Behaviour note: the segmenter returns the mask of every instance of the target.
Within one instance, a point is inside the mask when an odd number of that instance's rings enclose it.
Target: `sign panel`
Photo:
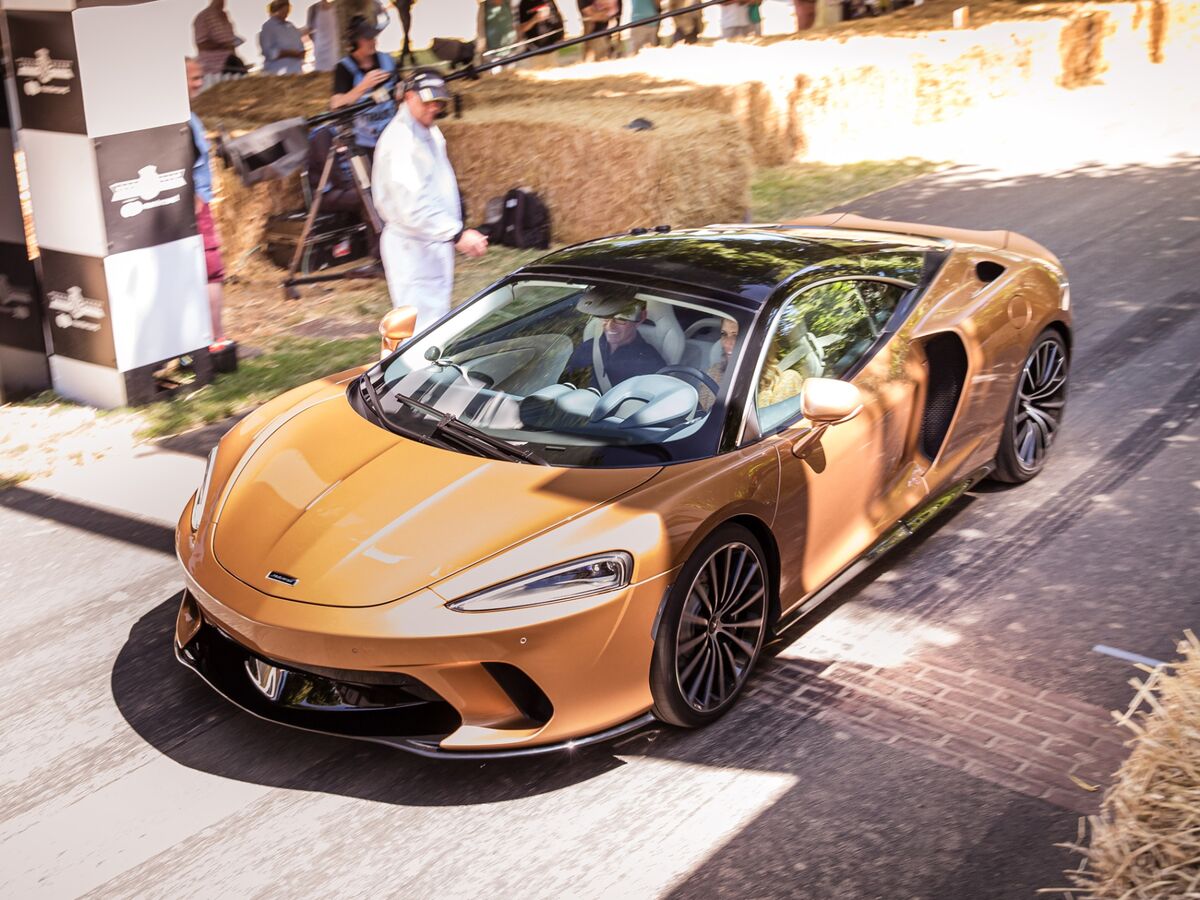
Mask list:
[[[83,96],[79,76],[79,68],[71,12],[7,11],[7,17],[15,82],[22,128],[82,134],[86,132]]]
[[[53,353],[112,368],[117,365],[103,259],[45,250],[42,255],[43,285]]]
[[[198,233],[195,219],[192,169],[195,153],[189,126],[183,123],[101,138],[94,141],[109,253],[116,254],[192,237]]]
[[[45,342],[42,327],[42,316],[38,298],[34,265],[28,260],[24,244],[0,243],[0,344],[39,353],[45,353]]]

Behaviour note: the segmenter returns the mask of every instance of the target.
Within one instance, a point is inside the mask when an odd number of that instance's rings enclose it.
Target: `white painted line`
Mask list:
[[[1092,651],[1133,663],[1140,663],[1152,667],[1158,667],[1166,664],[1158,660],[1105,645],[1097,644],[1092,649]]]

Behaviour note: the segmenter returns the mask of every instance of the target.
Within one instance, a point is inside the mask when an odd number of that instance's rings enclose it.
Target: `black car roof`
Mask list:
[[[755,307],[764,302],[781,283],[799,272],[852,265],[882,275],[898,276],[889,269],[887,256],[922,254],[950,247],[950,242],[919,237],[827,227],[751,226],[714,226],[698,229],[614,236],[574,245],[541,258],[529,268],[571,268],[696,286],[738,297]]]

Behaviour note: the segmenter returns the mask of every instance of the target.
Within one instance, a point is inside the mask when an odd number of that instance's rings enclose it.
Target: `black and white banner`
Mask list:
[[[101,138],[94,140],[109,252],[119,253],[175,241],[197,235],[192,166],[195,156],[189,126],[183,123]]]
[[[11,45],[12,66],[16,85],[22,128],[81,134],[86,133],[83,94],[79,77],[79,65],[72,14],[68,12],[17,11],[9,9],[6,14]]]
[[[43,251],[43,287],[50,334],[55,354],[112,368],[117,365],[104,262],[100,259],[52,251]]]

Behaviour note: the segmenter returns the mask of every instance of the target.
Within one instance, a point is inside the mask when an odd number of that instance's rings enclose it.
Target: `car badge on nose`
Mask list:
[[[245,668],[252,681],[262,694],[272,701],[277,701],[282,693],[287,677],[287,671],[255,658],[246,660]]]

